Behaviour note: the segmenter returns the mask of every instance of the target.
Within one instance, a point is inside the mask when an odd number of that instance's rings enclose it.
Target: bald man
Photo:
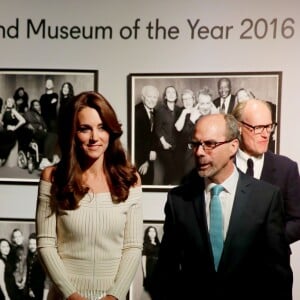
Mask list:
[[[298,166],[296,162],[285,156],[272,153],[268,149],[270,138],[275,129],[276,125],[272,120],[272,115],[271,108],[266,101],[255,99],[251,99],[237,105],[232,113],[239,122],[241,133],[241,139],[240,148],[237,153],[236,158],[236,165],[241,171],[246,172],[247,168],[247,161],[251,158],[253,162],[254,177],[268,182],[279,187],[282,193],[284,201],[285,217],[285,224],[286,234],[289,244],[300,240],[300,180]]]

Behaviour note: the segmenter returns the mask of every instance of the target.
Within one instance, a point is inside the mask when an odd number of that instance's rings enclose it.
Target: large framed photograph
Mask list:
[[[144,237],[141,263],[138,268],[136,275],[131,285],[129,293],[129,300],[151,300],[151,294],[149,291],[149,287],[151,283],[154,268],[156,264],[158,256],[158,253],[163,233],[163,221],[144,221],[143,227],[144,233]]]
[[[231,113],[236,103],[252,98],[267,100],[271,106],[273,122],[277,122],[277,126],[270,139],[269,149],[275,153],[279,153],[279,137],[282,72],[278,71],[268,72],[196,73],[158,74],[143,74],[137,73],[128,75],[128,97],[129,150],[132,161],[136,166],[141,176],[144,190],[156,191],[167,190],[177,185],[185,174],[189,172],[194,165],[193,151],[188,148],[188,143],[191,139],[194,122],[202,115],[219,112]]]
[[[33,219],[0,219],[0,250],[1,258],[0,262],[4,266],[0,268],[0,272],[4,272],[0,275],[2,279],[5,271],[5,282],[2,283],[5,285],[9,282],[9,286],[6,286],[6,290],[9,295],[10,299],[27,299],[31,298],[38,299],[43,299],[43,294],[48,292],[49,286],[49,281],[38,258],[37,253],[35,223]]]
[[[37,69],[0,69],[0,172],[0,181],[11,182],[37,182],[39,178],[41,170],[47,166],[55,163],[59,161],[60,154],[57,142],[57,123],[61,110],[72,96],[86,90],[97,90],[98,86],[98,70],[75,70]]]

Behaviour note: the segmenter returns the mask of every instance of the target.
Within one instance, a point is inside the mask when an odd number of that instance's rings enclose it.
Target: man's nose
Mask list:
[[[196,148],[195,152],[197,156],[202,156],[206,154],[203,148],[203,145],[198,145],[197,150]]]

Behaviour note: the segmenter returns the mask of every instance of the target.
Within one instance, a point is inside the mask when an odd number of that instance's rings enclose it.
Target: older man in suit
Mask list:
[[[235,96],[231,94],[232,89],[231,84],[231,82],[229,78],[220,78],[218,81],[217,85],[218,89],[219,97],[213,100],[214,105],[218,108],[220,112],[225,113],[231,113],[235,105]]]
[[[214,300],[228,299],[235,300],[263,300],[267,299],[278,300],[292,300],[292,273],[289,263],[290,250],[284,234],[284,221],[281,194],[279,188],[244,174],[237,169],[234,163],[234,158],[239,146],[239,125],[233,116],[221,114],[212,114],[201,118],[197,121],[192,141],[190,145],[194,150],[196,169],[192,171],[181,185],[172,189],[168,194],[165,210],[164,234],[162,239],[153,288],[154,299],[191,299]],[[211,195],[211,190],[216,190],[216,186],[220,193],[218,197]]]
[[[157,156],[156,151],[156,142],[154,130],[154,116],[155,114],[154,109],[157,104],[159,95],[158,89],[155,86],[147,85],[142,88],[141,93],[141,99],[142,101],[135,106],[135,161],[138,171],[140,174],[143,185],[152,185],[154,182],[154,162]]]
[[[272,153],[267,149],[270,141],[270,137],[275,129],[275,124],[272,118],[271,106],[265,101],[256,99],[252,99],[238,104],[234,110],[233,114],[240,124],[241,136],[240,148],[237,153],[236,160],[237,167],[244,172],[247,172],[249,162],[251,169],[253,164],[253,177],[266,181],[279,187],[282,193],[284,201],[285,217],[285,225],[287,240],[291,243],[300,240],[300,180],[298,167],[297,163],[285,156]]]

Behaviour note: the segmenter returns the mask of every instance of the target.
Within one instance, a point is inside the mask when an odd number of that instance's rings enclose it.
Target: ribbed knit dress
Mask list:
[[[50,195],[51,183],[41,180],[39,186],[38,199],[36,215],[36,225],[38,252],[49,276],[54,284],[49,292],[48,299],[58,300],[65,299],[73,293],[77,292],[91,300],[95,300],[106,294],[110,294],[121,300],[125,299],[141,258],[143,231],[143,223],[141,199],[142,191],[141,186],[132,188],[127,200],[118,204],[113,204],[110,193],[87,194],[81,199],[79,209],[64,211],[64,214],[51,214],[50,203]]]

